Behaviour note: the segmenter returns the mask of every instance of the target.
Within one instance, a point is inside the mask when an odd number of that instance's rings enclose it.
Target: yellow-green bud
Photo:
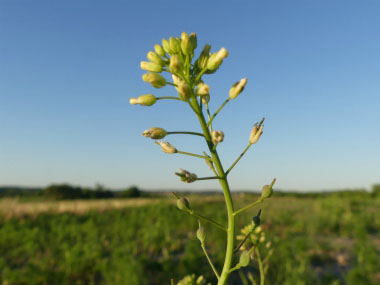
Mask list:
[[[169,39],[169,43],[171,52],[175,54],[180,52],[180,40],[177,38],[170,37]]]
[[[165,56],[165,51],[161,45],[157,44],[154,46],[154,48],[156,53],[160,56]]]
[[[149,51],[147,55],[147,57],[150,61],[159,65],[163,65],[164,63],[164,62],[160,56],[156,53],[152,51]]]
[[[211,48],[211,46],[207,44],[206,44],[203,49],[197,61],[198,66],[200,70],[202,70],[207,67],[207,63],[208,61]]]
[[[167,153],[172,154],[177,152],[177,149],[168,142],[154,142],[159,145],[160,145],[163,152]]]
[[[170,59],[170,61],[169,68],[170,72],[175,73],[179,73],[182,69],[182,63],[179,58],[178,55],[172,55]]]
[[[158,72],[156,73],[162,72],[162,65],[152,62],[148,62],[142,61],[140,64],[141,69],[152,72]]]
[[[190,96],[190,89],[187,84],[184,80],[180,80],[182,81],[179,81],[177,88],[180,99],[186,101]]]
[[[232,87],[229,92],[229,97],[230,99],[234,99],[243,91],[245,86],[247,82],[247,78],[243,78],[238,82],[235,83]]]
[[[197,175],[186,170],[184,170],[180,168],[180,172],[175,172],[176,175],[179,176],[182,182],[191,183],[197,180]]]
[[[188,56],[191,55],[192,51],[192,49],[189,36],[188,35],[186,32],[183,32],[181,35],[181,49],[183,54]]]
[[[212,137],[212,141],[214,144],[214,145],[218,144],[218,143],[223,141],[224,137],[224,133],[221,131],[214,131],[216,130],[212,131],[211,136]]]
[[[170,48],[170,44],[168,40],[164,39],[162,41],[162,45],[165,52],[169,54],[172,54],[172,50]]]
[[[261,136],[263,132],[263,125],[260,126],[256,123],[253,128],[250,135],[249,139],[249,143],[252,144],[253,144],[257,143]]]
[[[264,243],[265,239],[265,235],[263,234],[262,234],[259,240],[260,243]]]
[[[261,192],[261,198],[263,198],[263,199],[271,197],[271,196],[273,192],[273,185],[274,185],[276,181],[275,177],[270,185],[264,185]]]
[[[196,33],[192,32],[190,35],[190,42],[192,50],[192,53],[197,47],[197,38]]]
[[[142,95],[137,98],[130,98],[130,104],[137,105],[135,104],[139,104],[145,106],[149,106],[153,105],[156,101],[156,97],[154,95],[150,94],[144,94],[146,95]]]
[[[159,74],[157,73],[147,73],[142,76],[143,81],[153,84],[151,85],[156,88],[160,88],[166,85],[167,82],[165,78]]]
[[[196,95],[201,96],[199,97],[207,96],[209,95],[210,89],[209,85],[206,84],[202,82],[200,83],[196,86]]]
[[[250,256],[249,252],[245,250],[241,253],[239,261],[239,265],[242,267],[244,267],[248,266],[248,265],[250,261]]]
[[[164,138],[167,134],[166,130],[165,130],[162,128],[157,127],[153,127],[148,130],[145,130],[142,135],[145,137],[149,137],[153,139],[160,139]]]
[[[189,203],[187,199],[183,197],[179,197],[181,198],[177,199],[177,207],[181,210],[191,210]]]
[[[206,236],[204,227],[199,223],[199,227],[196,233],[196,235],[198,239],[201,243],[204,243],[205,237]]]
[[[224,58],[225,58],[228,56],[228,52],[225,48],[221,48],[217,53],[211,54],[207,62],[207,69],[211,70],[215,70],[219,68],[219,67],[222,63]]]
[[[268,249],[271,247],[271,243],[272,242],[268,241],[265,246],[266,246],[267,250]]]

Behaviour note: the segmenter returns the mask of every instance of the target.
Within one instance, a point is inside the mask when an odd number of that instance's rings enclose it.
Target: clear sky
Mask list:
[[[1,0],[0,5],[0,185],[44,186],[54,182],[88,186],[98,183],[115,188],[136,185],[144,189],[218,189],[217,181],[202,181],[185,185],[173,174],[179,167],[196,173],[200,176],[211,176],[205,162],[196,158],[165,154],[151,140],[141,136],[142,131],[157,125],[168,130],[199,130],[196,119],[185,105],[174,101],[161,101],[151,107],[131,106],[128,98],[151,92],[159,96],[176,95],[173,88],[154,89],[140,79],[144,72],[138,66],[152,46],[171,36],[180,36],[182,31],[198,33],[198,50],[206,43],[212,44],[212,52],[225,47],[230,53],[217,73],[203,78],[211,87],[211,109],[215,110],[225,99],[232,84],[244,76],[249,79],[244,93],[228,104],[215,121],[215,128],[225,131],[225,141],[218,147],[226,169],[245,147],[254,122],[266,117],[264,133],[258,144],[253,147],[230,174],[231,189],[255,190],[277,177],[277,189],[308,190],[367,187],[380,180],[380,0],[358,0],[196,1],[179,1]],[[207,148],[197,137],[182,136],[168,136],[168,141],[183,151],[200,153]]]

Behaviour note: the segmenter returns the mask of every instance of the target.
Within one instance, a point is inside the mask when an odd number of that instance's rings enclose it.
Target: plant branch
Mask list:
[[[179,97],[171,96],[163,96],[161,97],[156,97],[156,100],[178,100],[182,101]]]
[[[225,231],[227,231],[227,230],[224,226],[213,220],[197,213],[193,210],[188,210],[188,212],[189,214],[194,216],[200,219],[202,219],[207,222],[215,225],[221,229]]]
[[[204,159],[211,160],[211,158],[207,157],[197,154],[189,153],[190,152],[185,152],[177,150],[177,153],[187,155],[196,157]]]
[[[174,131],[172,132],[167,132],[167,134],[184,134],[195,135],[203,137],[205,136],[201,133],[196,132],[180,131]]]
[[[258,259],[259,268],[260,272],[260,285],[264,285],[265,281],[265,276],[263,266],[263,264],[260,253],[259,249],[256,245],[255,250],[255,252]]]
[[[209,127],[212,122],[217,115],[222,109],[230,100],[230,98],[227,98],[225,102],[221,105],[213,115],[209,121],[208,120],[207,127]]]
[[[239,156],[235,161],[226,172],[226,175],[228,175],[228,174],[239,161],[245,154],[248,150],[252,144],[249,143],[242,153]]]
[[[217,278],[218,280],[220,277],[210,258],[207,252],[205,247],[204,242],[201,242],[201,246],[206,257],[209,263]]]
[[[213,176],[211,177],[205,177],[195,179],[197,180],[209,180],[216,179],[220,179],[220,177],[218,176]]]
[[[264,199],[260,197],[259,199],[243,208],[240,209],[234,212],[233,215],[235,216],[242,212],[246,210],[263,202],[264,200]]]

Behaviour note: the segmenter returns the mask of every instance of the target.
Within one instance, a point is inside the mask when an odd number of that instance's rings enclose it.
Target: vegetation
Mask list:
[[[195,233],[199,223],[189,215],[183,215],[168,198],[162,198],[160,203],[142,206],[80,213],[46,213],[8,217],[0,216],[0,283],[9,284],[170,284],[170,277],[177,282],[186,274],[203,275],[208,282],[215,284],[216,280],[199,248],[199,243]],[[280,195],[272,197],[273,201],[262,204],[261,226],[267,241],[271,241],[273,252],[267,263],[266,284],[379,284],[380,252],[380,197],[367,192],[346,192],[318,195]],[[210,196],[191,195],[192,208],[209,216],[213,215],[216,221],[221,222],[227,217],[220,209],[224,203],[218,195],[212,200],[208,200]],[[224,253],[219,250],[225,242],[225,235],[217,228],[205,224],[208,239],[207,250],[216,266],[223,265]],[[257,280],[259,270],[257,262],[252,262],[242,271],[244,277],[233,271],[229,284],[250,284],[250,276]],[[259,196],[251,194],[235,194],[236,206],[242,206]],[[258,213],[256,208],[242,213],[242,220],[248,220]],[[264,258],[268,254],[263,247],[262,254]],[[246,225],[238,222],[240,229]]]

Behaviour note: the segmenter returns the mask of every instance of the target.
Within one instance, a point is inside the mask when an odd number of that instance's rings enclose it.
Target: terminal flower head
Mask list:
[[[160,56],[165,56],[165,51],[161,45],[157,44],[154,46],[154,48],[156,53]]]
[[[164,63],[163,58],[162,60],[161,56],[156,53],[152,51],[149,51],[147,55],[147,58],[152,62],[162,66]]]
[[[211,54],[207,62],[207,69],[211,70],[212,71],[218,69],[219,67],[222,63],[224,58],[225,58],[228,56],[228,52],[225,48],[221,48],[217,53]]]
[[[197,177],[197,175],[186,170],[180,169],[180,172],[175,172],[176,175],[180,177],[181,181],[188,183],[192,183],[192,182],[196,181]]]
[[[256,123],[253,128],[250,135],[249,142],[250,144],[254,144],[257,143],[263,132],[263,125],[260,126]]]
[[[163,152],[167,153],[172,154],[177,152],[177,149],[168,142],[154,142],[159,145],[160,145]]]
[[[156,88],[160,88],[166,85],[167,83],[166,79],[164,77],[157,73],[147,73],[142,76],[143,81],[153,84],[151,85]]]
[[[170,37],[169,40],[170,49],[173,54],[179,53],[181,50],[180,44],[180,40],[177,38]]]
[[[151,94],[144,94],[146,95],[142,95],[137,98],[130,98],[130,104],[134,105],[139,104],[143,106],[152,106],[156,101],[157,100],[155,96]]]
[[[145,137],[149,137],[153,139],[160,139],[164,138],[167,134],[166,130],[165,130],[162,128],[157,127],[153,127],[149,129],[144,131],[142,135]]]
[[[181,71],[182,69],[182,63],[178,55],[172,55],[170,59],[169,70],[173,73],[177,73]]]
[[[230,99],[234,99],[243,91],[245,86],[247,83],[247,78],[242,78],[240,81],[235,83],[231,88],[229,92],[229,97]]]

